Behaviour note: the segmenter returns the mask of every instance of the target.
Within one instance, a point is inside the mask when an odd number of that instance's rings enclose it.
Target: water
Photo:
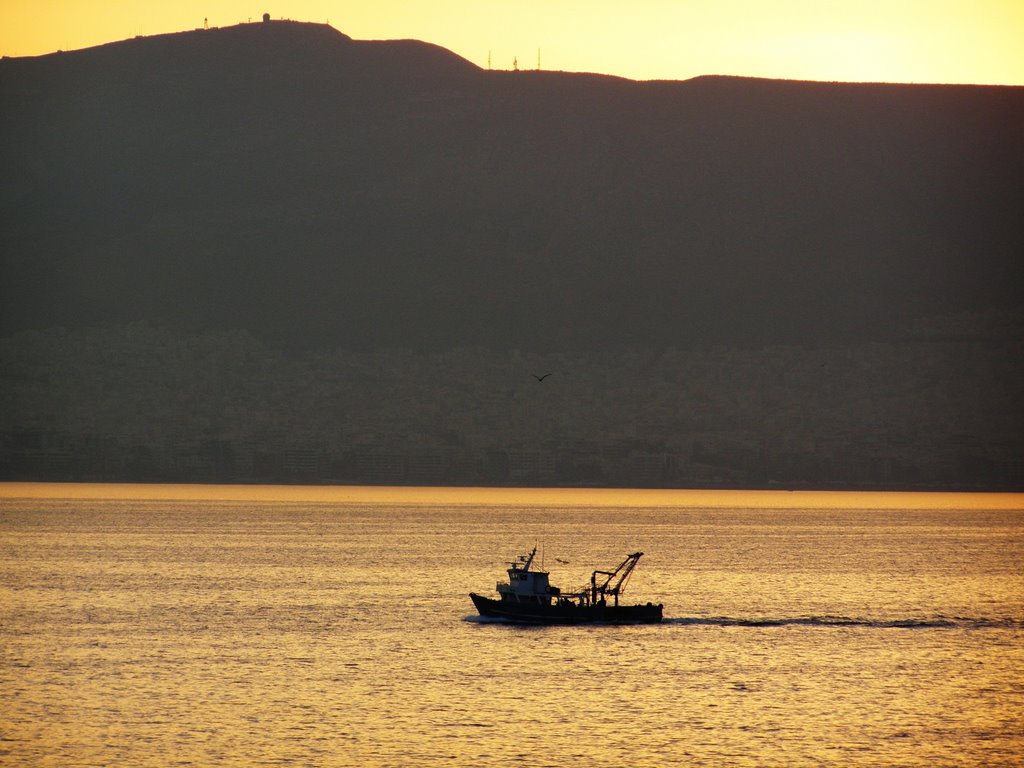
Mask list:
[[[0,493],[0,766],[260,766],[624,766],[1021,766],[1024,761],[1024,499],[1018,497],[699,494],[372,491],[175,489],[60,488],[6,486]],[[474,618],[468,591],[492,591],[506,560],[540,544],[554,584],[572,588],[637,549],[645,551],[625,599],[663,602],[667,620],[656,626],[522,628]]]

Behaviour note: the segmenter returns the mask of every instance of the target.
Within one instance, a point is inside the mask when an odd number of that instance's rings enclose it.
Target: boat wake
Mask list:
[[[498,617],[494,617],[475,615],[468,615],[464,617],[464,621],[475,623],[490,624],[495,624],[510,623],[505,619]]]
[[[729,617],[665,617],[662,623],[667,624],[689,626],[751,627],[774,627],[797,626],[828,627],[907,628],[1012,629],[1020,630],[1024,628],[1024,619],[998,619],[941,616],[900,619],[884,619],[854,618],[842,616],[815,616],[774,618],[770,617],[737,618]]]
[[[886,619],[878,619],[826,615],[820,616],[771,617],[663,617],[661,625],[688,626],[736,627],[764,628],[795,626],[818,627],[847,627],[913,629],[966,629],[970,630],[1003,629],[1024,631],[1024,618],[981,618],[938,615],[929,617]],[[475,615],[466,615],[463,621],[481,624],[504,624],[513,623],[504,618]]]

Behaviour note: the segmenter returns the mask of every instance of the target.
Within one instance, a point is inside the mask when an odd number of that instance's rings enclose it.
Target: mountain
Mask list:
[[[485,71],[436,46],[414,41],[358,42],[323,24],[272,22],[135,39],[84,50],[0,62],[0,332],[143,321],[200,332],[242,328],[275,346],[440,349],[464,345],[544,351],[713,344],[824,343],[891,337],[916,319],[945,313],[985,311],[1024,304],[1024,87],[811,83],[718,77],[647,83],[581,73]]]
[[[680,82],[639,82],[585,73],[484,71],[444,49],[416,41],[358,42],[325,25],[272,22],[135,39],[80,51],[0,62],[0,479],[629,485],[1020,490],[1024,485],[1024,358],[1020,354],[1024,324],[1024,88],[816,83],[709,77]]]

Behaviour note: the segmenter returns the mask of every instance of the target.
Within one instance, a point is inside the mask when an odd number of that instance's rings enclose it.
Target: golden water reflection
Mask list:
[[[389,766],[619,765],[834,766],[846,768],[1020,765],[1024,703],[1024,500],[1021,495],[316,487],[6,484],[0,495],[0,765],[104,766],[229,765]],[[565,558],[551,565],[560,585],[569,585],[629,546],[650,553],[631,595],[667,606],[661,626],[516,628],[476,621],[467,592],[492,588],[504,560],[538,540]]]
[[[980,509],[1006,510],[1024,509],[1024,493],[738,490],[571,488],[515,488],[481,487],[229,485],[181,484],[27,483],[0,483],[0,498],[146,500],[290,501],[372,504],[487,505],[594,507],[758,508],[773,509]]]

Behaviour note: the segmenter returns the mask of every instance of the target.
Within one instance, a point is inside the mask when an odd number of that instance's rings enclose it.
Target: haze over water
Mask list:
[[[487,766],[839,765],[846,766],[1019,765],[1024,743],[1024,498],[1010,495],[731,493],[429,489],[365,489],[3,485],[0,493],[0,765],[148,765]],[[667,621],[654,627],[517,628],[473,617],[468,591],[490,592],[511,559],[537,544],[555,585],[572,589],[637,549],[646,553],[628,587],[626,602],[664,602]]]

